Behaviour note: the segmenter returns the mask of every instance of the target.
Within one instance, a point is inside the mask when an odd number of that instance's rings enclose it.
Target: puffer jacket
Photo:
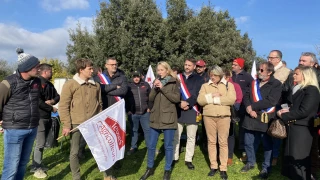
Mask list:
[[[142,80],[138,83],[137,84],[132,81],[131,80],[128,84],[128,91],[126,97],[126,111],[129,112],[129,111],[134,114],[143,114],[148,111],[147,110],[148,108],[150,109],[152,108],[151,104],[149,100],[149,95],[151,90],[150,85],[146,82]]]

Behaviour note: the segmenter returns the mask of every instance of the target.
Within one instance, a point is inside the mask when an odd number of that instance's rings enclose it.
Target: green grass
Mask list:
[[[69,139],[65,140],[61,140],[63,146],[45,150],[43,162],[50,169],[47,173],[48,177],[44,179],[53,180],[71,180],[72,178],[69,163]],[[185,152],[180,154],[180,159],[173,169],[171,179],[176,180],[193,180],[220,179],[219,173],[212,177],[208,177],[207,174],[209,171],[209,162],[208,155],[202,152],[200,146],[196,146],[193,162],[195,166],[195,170],[188,170],[184,163]],[[130,156],[125,155],[124,159],[122,161],[122,168],[115,171],[115,176],[121,180],[137,180],[142,176],[146,169],[147,149],[143,140],[139,140],[139,150],[134,154]],[[262,148],[260,148],[257,155],[258,166],[254,169],[247,173],[239,173],[244,164],[239,161],[240,152],[236,152],[233,159],[234,163],[233,165],[229,167],[227,172],[230,180],[243,180],[258,179],[259,170],[261,170],[261,162],[263,158],[263,153]],[[99,180],[103,179],[103,174],[98,169],[94,159],[91,154],[89,149],[86,147],[85,156],[86,158],[80,161],[81,165],[81,171],[82,179],[95,180]],[[165,159],[164,158],[164,152],[162,151],[155,157],[155,174],[147,179],[154,180],[160,180],[163,176]],[[285,179],[280,173],[280,168],[281,162],[278,162],[278,165],[272,169],[272,172],[269,178],[271,180],[280,180]],[[33,174],[29,172],[30,168],[30,162],[27,168],[27,172],[25,176],[25,180],[34,180]],[[3,139],[1,136],[0,141],[0,151],[2,152],[0,156],[1,161],[0,164],[0,169],[2,169],[3,153]],[[157,146],[158,149],[163,149],[163,133],[159,139]],[[129,148],[129,142],[130,144],[129,136],[127,136],[127,143],[126,147]]]

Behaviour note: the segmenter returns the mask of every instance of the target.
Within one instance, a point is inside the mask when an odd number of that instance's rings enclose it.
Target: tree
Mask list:
[[[46,63],[52,65],[52,71],[53,75],[51,81],[53,83],[55,78],[71,78],[71,76],[68,72],[68,70],[64,63],[62,62],[58,59],[49,59],[43,58],[45,59],[40,60],[40,63]]]
[[[13,68],[8,65],[7,61],[3,60],[0,59],[0,82],[6,77],[11,74],[13,73]]]

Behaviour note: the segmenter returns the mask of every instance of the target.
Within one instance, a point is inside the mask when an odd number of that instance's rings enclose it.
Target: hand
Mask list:
[[[132,112],[130,111],[126,114],[128,115],[132,115]]]
[[[53,100],[48,100],[44,102],[49,105],[53,105],[55,101]]]
[[[150,112],[150,109],[148,107],[147,112]]]
[[[59,110],[55,107],[54,106],[52,112],[56,113],[56,112]]]
[[[250,114],[252,110],[252,109],[251,105],[247,107],[246,110],[248,114]]]
[[[222,95],[219,93],[212,93],[212,97],[220,97]]]
[[[188,110],[189,106],[188,108],[189,104],[187,101],[181,101],[180,106],[181,108],[185,110],[186,107]]]
[[[257,113],[255,111],[251,111],[250,114],[251,117],[253,118],[257,118]]]
[[[117,89],[121,88],[122,87],[117,85]]]
[[[240,103],[235,103],[234,106],[235,110],[238,111],[239,111],[240,107]]]
[[[159,79],[155,79],[153,83],[154,86],[156,86],[160,83],[161,83]]]
[[[68,128],[63,128],[62,135],[64,136],[68,136],[71,130]]]
[[[282,110],[277,111],[277,116],[281,118],[282,118],[282,113],[286,113],[289,112],[289,109],[280,109]]]

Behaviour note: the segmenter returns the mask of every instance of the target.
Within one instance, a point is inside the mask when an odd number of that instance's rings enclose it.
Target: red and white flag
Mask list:
[[[87,143],[97,164],[100,171],[104,171],[110,168],[117,160],[123,159],[125,150],[126,127],[125,114],[125,102],[122,98],[121,100],[111,106],[100,113],[81,124],[77,127],[80,131]]]
[[[258,78],[257,77],[257,69],[255,60],[254,60],[251,71],[251,75],[253,78],[254,79]]]
[[[152,89],[153,86],[153,82],[155,79],[154,73],[152,69],[151,65],[149,65],[147,73],[145,77],[145,81],[149,84]]]

